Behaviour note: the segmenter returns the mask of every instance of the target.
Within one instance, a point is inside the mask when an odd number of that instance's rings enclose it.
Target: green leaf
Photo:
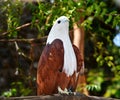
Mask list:
[[[105,22],[107,24],[112,20],[113,16],[111,15],[110,14]]]

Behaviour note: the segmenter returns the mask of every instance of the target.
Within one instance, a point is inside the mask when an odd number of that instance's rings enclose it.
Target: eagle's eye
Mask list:
[[[58,20],[58,24],[62,23],[60,22],[62,21]]]

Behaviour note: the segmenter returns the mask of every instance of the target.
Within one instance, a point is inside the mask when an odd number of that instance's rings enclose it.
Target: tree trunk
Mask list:
[[[77,46],[79,49],[81,53],[81,56],[83,60],[83,65],[81,70],[80,73],[78,81],[77,91],[81,92],[87,95],[88,95],[88,92],[85,87],[86,85],[86,78],[84,72],[84,34],[85,36],[84,28],[82,27],[77,27],[79,26],[77,25],[82,23],[84,19],[82,17],[78,23],[74,23],[73,28],[74,29],[73,34],[73,44]]]

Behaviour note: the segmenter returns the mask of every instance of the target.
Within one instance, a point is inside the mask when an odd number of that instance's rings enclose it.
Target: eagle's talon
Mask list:
[[[76,92],[69,91],[66,87],[63,91],[58,85],[58,93],[62,95],[76,95]]]
[[[65,88],[63,91],[58,85],[58,93],[63,95],[66,94],[64,95],[69,95],[69,93],[67,89]]]

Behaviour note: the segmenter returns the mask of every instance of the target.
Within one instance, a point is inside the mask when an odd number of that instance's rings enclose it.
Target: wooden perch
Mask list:
[[[94,96],[87,96],[83,94],[78,93],[75,95],[64,95],[56,94],[52,95],[40,96],[32,96],[18,97],[12,97],[8,98],[4,97],[0,97],[0,100],[120,100],[118,99],[110,98],[106,98]]]

